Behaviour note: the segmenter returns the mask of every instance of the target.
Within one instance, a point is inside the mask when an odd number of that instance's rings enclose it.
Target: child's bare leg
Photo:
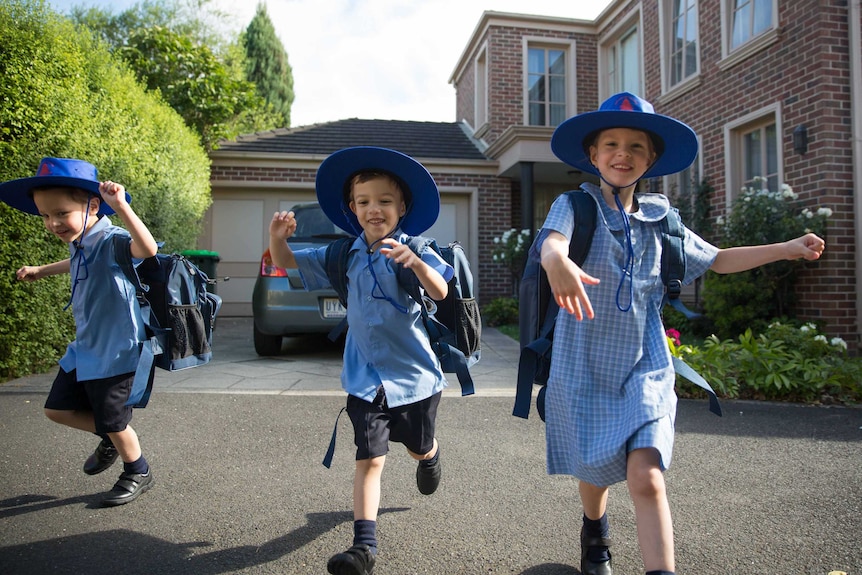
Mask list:
[[[123,431],[117,432],[111,432],[107,433],[124,463],[132,463],[138,460],[142,454],[137,433],[128,425]]]
[[[407,450],[410,456],[416,460],[420,461],[432,459],[437,453],[439,446],[437,441],[435,437],[432,449],[428,452],[424,454],[417,454],[409,450]]]
[[[629,453],[627,463],[627,484],[635,509],[639,545],[646,571],[658,570],[675,571],[673,531],[671,514],[667,498],[664,477],[660,467],[659,454],[654,448],[635,449]]]
[[[356,463],[354,481],[354,519],[376,521],[380,502],[381,490],[381,478],[386,456],[380,456],[369,459],[357,460]]]
[[[59,424],[91,433],[95,433],[94,413],[90,411],[72,410],[58,410],[45,408],[45,414],[50,420]]]
[[[579,481],[579,491],[584,512],[588,519],[596,520],[601,518],[605,514],[607,505],[609,491],[608,487],[599,487],[583,481]]]

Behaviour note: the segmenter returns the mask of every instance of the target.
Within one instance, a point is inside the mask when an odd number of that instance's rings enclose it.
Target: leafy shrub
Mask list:
[[[671,352],[684,360],[711,384],[719,395],[732,398],[777,400],[802,402],[851,403],[862,401],[862,360],[848,357],[846,342],[837,337],[830,340],[819,332],[815,325],[810,323],[797,327],[787,323],[772,322],[762,335],[755,336],[751,330],[747,330],[735,340],[721,340],[715,336],[707,337],[702,346],[678,345],[669,340]],[[698,388],[678,377],[677,388],[681,396],[700,395]]]
[[[100,179],[110,179],[124,184],[132,196],[133,207],[158,240],[165,241],[165,250],[181,250],[195,247],[203,215],[210,203],[209,161],[197,135],[156,95],[146,93],[126,68],[89,34],[53,12],[41,0],[11,0],[0,3],[0,109],[0,181],[32,176],[43,156],[72,157],[87,160],[97,167]],[[69,276],[62,276],[29,283],[15,281],[15,271],[24,265],[37,265],[69,258],[68,248],[45,230],[40,220],[0,204],[0,381],[42,371],[55,364],[75,332],[71,312],[62,310],[69,298]]]
[[[492,300],[482,309],[482,318],[488,326],[495,327],[503,325],[518,323],[518,299],[511,297],[500,297]]]
[[[793,316],[795,302],[794,287],[798,271],[806,263],[802,261],[778,261],[745,272],[722,275],[708,271],[703,291],[703,306],[720,338],[732,337],[750,328],[756,333],[762,331],[773,317]],[[811,231],[825,236],[826,222],[832,211],[822,206],[813,210],[799,204],[795,192],[785,184],[779,192],[746,186],[733,204],[727,220],[719,218],[717,223],[722,230],[721,247],[768,244],[789,240]],[[755,177],[754,185],[758,186],[765,180]]]

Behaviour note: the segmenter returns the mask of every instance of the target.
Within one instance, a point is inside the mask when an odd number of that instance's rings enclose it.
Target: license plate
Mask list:
[[[346,309],[337,298],[323,298],[323,314],[324,318],[342,318],[346,317]]]

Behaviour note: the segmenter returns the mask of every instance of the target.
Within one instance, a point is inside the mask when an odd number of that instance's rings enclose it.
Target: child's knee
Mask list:
[[[663,496],[665,489],[664,477],[660,468],[656,466],[629,466],[627,477],[627,484],[632,497],[643,497],[654,498]]]
[[[47,418],[52,421],[59,424],[66,424],[70,412],[62,410],[57,410],[48,408],[44,408],[44,412]]]

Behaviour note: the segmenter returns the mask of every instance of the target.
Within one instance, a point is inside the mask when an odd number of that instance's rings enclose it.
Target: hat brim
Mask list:
[[[424,166],[409,156],[394,150],[377,147],[360,146],[342,149],[328,156],[318,170],[316,178],[316,191],[319,204],[324,212],[334,224],[351,235],[360,235],[362,229],[355,215],[345,203],[343,196],[344,185],[359,171],[379,171],[392,174],[408,187],[411,200],[400,223],[402,231],[410,235],[419,235],[428,229],[436,222],[440,208],[439,191],[433,178]]]
[[[62,176],[34,176],[9,181],[0,184],[0,200],[12,207],[28,214],[39,215],[38,207],[30,196],[30,191],[38,188],[63,187],[80,188],[102,199],[99,190],[99,182],[84,179]],[[103,200],[101,200],[98,215],[111,215],[116,212]],[[126,192],[127,202],[131,202],[131,196]]]
[[[596,175],[601,175],[591,162],[584,144],[586,138],[597,131],[614,128],[627,128],[636,129],[651,133],[662,141],[664,150],[653,165],[648,169],[643,178],[659,177],[679,172],[691,165],[697,154],[698,144],[695,132],[687,125],[675,119],[664,115],[627,111],[594,111],[581,114],[568,119],[557,127],[552,137],[551,144],[552,151],[560,160],[577,169]]]

